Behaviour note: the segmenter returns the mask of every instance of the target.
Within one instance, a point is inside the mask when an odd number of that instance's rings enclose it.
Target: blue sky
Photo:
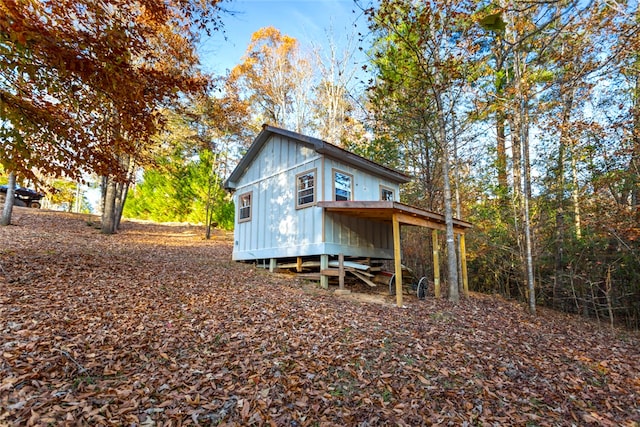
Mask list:
[[[225,8],[238,12],[233,16],[226,14],[222,17],[226,32],[227,40],[218,32],[209,37],[203,37],[199,47],[199,51],[204,70],[216,74],[221,74],[239,63],[250,41],[251,35],[260,28],[270,26],[277,28],[282,33],[295,38],[304,46],[326,44],[329,39],[328,33],[333,33],[333,38],[339,46],[347,41],[350,36],[357,42],[357,32],[366,30],[366,21],[352,0],[234,0],[225,4]],[[357,20],[358,28],[353,27]],[[357,13],[353,13],[354,8]]]

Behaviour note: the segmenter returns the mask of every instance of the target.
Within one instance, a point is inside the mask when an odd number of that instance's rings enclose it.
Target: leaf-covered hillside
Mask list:
[[[638,336],[548,311],[532,318],[519,304],[477,294],[455,306],[443,300],[406,298],[406,308],[342,298],[285,275],[272,274],[230,261],[232,238],[220,232],[207,242],[197,227],[157,225],[126,222],[118,235],[103,235],[89,224],[90,217],[16,208],[14,226],[0,227],[0,425],[274,425],[278,426],[351,425],[571,425],[636,426],[640,420],[640,353]]]

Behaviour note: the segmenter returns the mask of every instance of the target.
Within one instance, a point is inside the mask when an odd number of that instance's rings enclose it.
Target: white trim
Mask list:
[[[397,201],[396,198],[397,193],[396,189],[393,188],[383,184],[379,184],[379,192],[378,197],[380,201]],[[385,190],[391,192],[392,196],[391,200],[385,199],[382,198],[382,192],[385,191]]]
[[[382,259],[393,259],[393,248],[369,248],[328,243],[313,243],[309,244],[294,245],[283,247],[268,248],[252,250],[234,250],[231,257],[235,261],[241,261],[261,259],[282,258],[287,258],[301,256],[331,255],[336,256],[342,252],[345,256],[368,257]]]
[[[313,168],[299,173],[295,175],[295,194],[294,192],[295,200],[295,205],[296,209],[303,209],[311,206],[315,206],[317,202],[318,177],[317,168]],[[307,175],[313,175],[313,201],[301,204],[300,203],[300,191],[306,191],[307,189],[301,190],[299,186],[300,182],[300,178]]]
[[[238,194],[237,201],[237,222],[242,223],[251,221],[253,216],[254,203],[253,194],[253,190],[251,190]],[[242,210],[247,207],[242,206],[242,199],[248,195],[249,203],[249,214],[246,218],[241,216]]]
[[[331,200],[336,201],[337,194],[336,193],[336,174],[340,174],[349,178],[349,196],[347,201],[354,201],[355,178],[353,173],[349,173],[334,167],[333,167],[331,171],[332,183],[332,193]]]

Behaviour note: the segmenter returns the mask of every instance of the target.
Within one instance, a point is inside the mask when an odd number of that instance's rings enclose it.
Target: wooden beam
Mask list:
[[[344,254],[340,253],[338,257],[339,265],[339,289],[344,289],[345,270],[344,265]]]
[[[357,277],[371,287],[375,287],[378,285],[377,284],[373,282],[366,277],[360,272],[354,270],[350,272]]]
[[[320,266],[321,272],[328,269],[329,258],[326,254],[320,256]],[[323,289],[328,289],[328,276],[323,274],[321,274],[320,280],[320,284]]]
[[[406,224],[441,229],[445,229],[446,223],[444,216],[440,214],[397,202],[389,201],[319,201],[317,205],[322,208],[327,212],[332,212],[380,221],[392,221],[392,214],[398,214],[403,216],[399,219],[401,224]],[[459,233],[465,233],[466,229],[470,228],[472,224],[465,221],[454,218],[453,221],[454,230]]]
[[[400,225],[397,214],[393,213],[392,220],[394,251],[394,264],[396,287],[396,303],[398,307],[403,307],[402,282],[402,269],[401,258],[400,235]]]
[[[298,256],[297,258],[296,265],[296,270],[298,273],[302,272],[302,257]]]
[[[321,275],[319,274],[321,273],[300,273],[295,277],[298,277],[311,280],[320,280]]]
[[[434,288],[435,298],[441,298],[440,279],[439,256],[439,249],[438,232],[435,228],[432,231],[432,238],[433,260],[434,284]]]
[[[425,227],[433,229],[445,230],[445,225],[427,219],[416,217],[410,215],[399,213],[394,213],[394,216],[397,216],[399,222],[403,224]]]
[[[344,264],[345,268],[350,268],[365,271],[370,270],[370,266],[361,263],[350,261],[343,261],[343,266]],[[329,266],[333,267],[337,267],[339,266],[339,262],[334,261],[330,261]]]
[[[320,262],[318,261],[305,261],[301,263],[301,267],[304,268],[319,268],[320,266]],[[297,270],[298,264],[297,262],[292,262],[290,263],[282,263],[278,265],[277,264],[277,268],[285,269],[289,269],[296,268]]]
[[[462,272],[463,288],[465,296],[469,295],[467,270],[466,255],[465,237],[464,233],[459,235],[460,243],[460,250],[461,266]]]
[[[369,273],[365,271],[345,267],[345,271],[358,271],[358,273],[364,276],[372,278],[373,277],[375,277],[375,274]]]
[[[340,274],[338,269],[328,268],[329,269],[324,269],[320,270],[320,274],[324,276],[337,277],[339,277],[339,273]]]

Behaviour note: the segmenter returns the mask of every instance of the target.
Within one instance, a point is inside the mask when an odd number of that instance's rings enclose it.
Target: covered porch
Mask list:
[[[325,211],[371,220],[391,223],[393,232],[394,267],[396,276],[395,282],[396,288],[396,303],[399,308],[403,305],[400,236],[400,225],[405,225],[425,227],[432,230],[435,296],[440,297],[440,281],[438,232],[446,228],[444,215],[392,201],[320,201],[317,205]],[[466,230],[472,227],[471,223],[457,219],[453,220],[454,233],[459,237],[458,256],[461,262],[462,280],[465,293],[468,292],[468,280],[466,262],[465,235]],[[328,279],[323,276],[320,281]]]

